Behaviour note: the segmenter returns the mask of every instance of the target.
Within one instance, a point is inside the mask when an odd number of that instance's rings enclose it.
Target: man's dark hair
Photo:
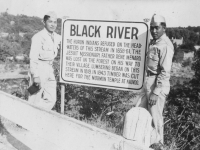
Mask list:
[[[165,22],[161,22],[162,27],[166,28],[166,23]]]
[[[45,15],[43,19],[44,22],[46,22],[50,17],[51,16]]]

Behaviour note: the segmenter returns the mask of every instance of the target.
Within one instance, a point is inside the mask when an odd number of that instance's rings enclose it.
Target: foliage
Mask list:
[[[176,144],[175,145],[176,148],[186,150],[196,150],[200,148],[200,120],[199,122],[200,116],[200,92],[199,94],[200,86],[200,67],[199,69],[200,63],[200,52],[197,52],[194,63],[193,62],[192,68],[195,72],[195,75],[191,81],[182,85],[178,84],[172,87],[166,104],[166,108],[164,112],[165,116],[165,142],[167,146]]]
[[[21,32],[25,33],[38,31],[42,29],[43,27],[43,25],[40,18],[36,17],[29,17],[25,15],[19,15],[15,16],[7,13],[6,11],[5,13],[1,13],[0,18],[0,30],[4,32],[13,33],[17,33]]]
[[[0,90],[2,90],[3,91],[11,94],[22,99],[27,100],[28,98],[28,93],[26,89],[28,88],[28,80],[26,79],[3,79],[5,80],[1,80],[0,85]]]
[[[185,49],[186,51],[185,50],[186,53],[192,51],[194,51],[195,50],[194,45],[196,45],[192,42],[188,42],[187,44],[182,44],[180,47],[180,49]]]
[[[188,58],[182,62],[182,67],[192,66],[192,59],[190,58]]]
[[[61,85],[65,86],[65,114],[76,119],[91,123],[98,127],[101,127],[107,130],[120,134],[120,129],[117,128],[121,128],[122,123],[124,114],[132,107],[133,107],[132,102],[129,100],[137,95],[131,92],[116,90],[96,87],[92,87],[79,85],[67,84],[62,84],[58,82],[57,85],[57,95],[56,110],[60,112],[61,86]],[[55,62],[54,67],[57,80],[59,79],[59,62]]]
[[[123,91],[94,87],[82,86],[78,85],[64,84],[66,90],[65,93],[65,114],[80,120],[87,120],[100,122],[105,123],[107,127],[114,127],[118,126],[120,122],[123,118],[124,113],[128,111],[130,109],[131,105],[128,107],[127,101],[124,97],[127,93]]]
[[[198,43],[200,39],[199,40],[199,35],[200,31],[199,31],[199,27],[192,27],[194,28],[192,31],[191,27],[185,27],[187,28],[181,27],[176,28],[178,27],[174,28],[167,28],[166,33],[169,37],[171,40],[172,38],[172,37],[177,39],[181,39],[183,37],[185,43],[192,43],[196,44]],[[197,28],[198,30],[196,30]]]
[[[24,15],[19,15],[15,16],[7,13],[7,12],[0,14],[0,34],[3,33],[9,34],[7,35],[9,36],[1,37],[0,38],[0,44],[1,42],[0,49],[0,59],[1,61],[5,61],[5,58],[8,56],[14,56],[22,54],[29,55],[31,44],[31,39],[34,34],[44,28],[42,21],[42,19],[37,17],[31,17]],[[60,34],[61,32],[61,19],[58,19],[58,26],[56,32]]]
[[[172,61],[175,62],[176,60],[177,62],[176,57],[178,54],[178,47],[176,43],[173,43],[174,49],[174,53]]]
[[[200,44],[200,40],[199,35],[200,31],[200,27],[190,27],[182,28],[184,27],[180,27],[176,28],[167,28],[166,33],[169,37],[170,39],[175,38],[175,39],[179,39],[183,38],[184,43],[181,46],[182,49],[188,49],[190,51],[194,51],[194,45]]]

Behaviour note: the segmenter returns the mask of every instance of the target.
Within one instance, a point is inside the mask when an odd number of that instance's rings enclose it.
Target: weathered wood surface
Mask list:
[[[57,113],[52,111],[47,111],[29,104],[29,103],[25,101],[8,94],[0,91],[0,115],[6,118],[15,123],[20,125],[24,128],[36,134],[46,140],[49,141],[64,150],[124,150],[151,150],[145,146],[143,146],[140,142],[136,142],[131,140],[127,140],[122,137],[108,132],[85,123],[77,120]]]
[[[152,121],[152,118],[150,114],[146,109],[139,107],[135,107],[131,109],[126,113],[126,115],[124,123],[123,136],[124,137],[127,139],[136,141],[141,143],[149,147],[150,145],[151,133],[152,129],[151,125]]]

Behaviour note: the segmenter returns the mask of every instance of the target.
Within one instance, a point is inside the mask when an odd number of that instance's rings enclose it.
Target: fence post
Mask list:
[[[65,103],[65,85],[63,84],[61,84],[61,107],[60,105],[61,109],[61,114],[64,114],[64,109],[65,105],[64,107]]]

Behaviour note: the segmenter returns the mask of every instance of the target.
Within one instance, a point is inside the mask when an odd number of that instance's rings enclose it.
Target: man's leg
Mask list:
[[[137,103],[135,107],[140,107],[144,108],[148,110],[148,101],[147,97],[145,93],[141,93],[138,98]]]
[[[56,81],[49,80],[47,81],[46,82],[44,86],[44,89],[42,93],[41,99],[39,105],[45,109],[50,110],[53,108],[56,102]]]
[[[153,120],[153,124],[156,131],[157,136],[156,143],[160,143],[159,142],[163,143],[164,138],[163,135],[163,130],[164,126],[163,123],[163,111],[166,98],[166,96],[165,95],[161,93],[159,96],[158,100],[156,104],[157,105],[149,106],[148,107],[150,113],[151,113]]]
[[[56,82],[55,80],[53,68],[48,64],[44,63],[40,63],[38,67],[40,80],[41,80],[41,88],[40,92],[35,95],[31,96],[30,98],[30,102],[34,101],[33,105],[34,104],[45,109],[50,110],[52,109],[55,104],[56,100]]]
[[[41,90],[35,94],[29,96],[28,100],[31,104],[38,105],[39,102],[41,98],[42,92],[43,89],[39,89]]]
[[[37,105],[39,102],[41,97],[42,91],[43,90],[41,87],[40,91],[39,91],[36,93],[32,95],[29,95],[28,100],[29,103],[35,105]],[[28,73],[29,77],[29,85],[30,87],[33,83],[33,78],[31,74],[29,73],[31,72]]]

